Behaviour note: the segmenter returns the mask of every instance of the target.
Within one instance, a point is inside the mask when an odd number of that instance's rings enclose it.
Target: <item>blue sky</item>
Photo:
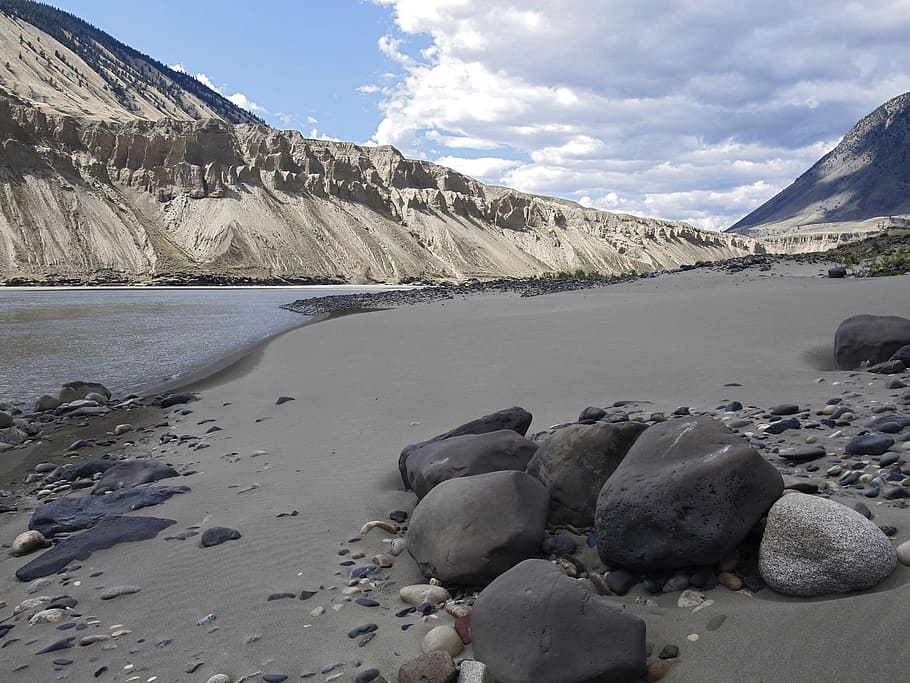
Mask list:
[[[742,0],[734,5],[710,0],[350,0],[173,1],[50,0],[133,47],[169,65],[178,65],[254,110],[273,126],[360,143],[393,144],[409,156],[441,163],[485,181],[535,193],[560,196],[608,210],[687,221],[703,227],[725,228],[784,188],[836,144],[855,122],[889,99],[910,90],[910,0],[797,3],[790,0]]]

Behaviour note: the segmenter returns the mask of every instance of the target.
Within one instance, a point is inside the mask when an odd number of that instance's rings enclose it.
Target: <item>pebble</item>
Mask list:
[[[389,513],[389,519],[397,524],[401,524],[405,522],[408,518],[408,512],[401,510],[394,510]]]
[[[772,407],[770,410],[770,414],[779,416],[792,415],[800,412],[799,406],[795,404],[780,404]]]
[[[389,533],[396,534],[400,531],[400,528],[395,524],[381,520],[374,520],[368,522],[363,525],[359,533],[363,535],[375,528],[379,528]]]
[[[78,641],[80,646],[87,646],[96,643],[101,642],[105,642],[111,640],[111,636],[104,634],[91,634],[93,635],[84,636]]]
[[[226,674],[220,673],[212,676],[208,679],[207,683],[232,683],[232,679]]]
[[[110,600],[125,595],[137,593],[141,591],[141,588],[137,586],[127,585],[121,585],[119,586],[115,586],[108,588],[101,593],[100,598],[102,600]]]
[[[910,566],[910,541],[906,541],[897,546],[896,551],[898,559],[900,563],[906,566]]]
[[[610,591],[617,595],[622,596],[628,593],[631,589],[635,582],[634,577],[631,573],[625,570],[619,569],[610,572],[606,577],[606,584]]]
[[[648,683],[655,683],[663,678],[673,665],[673,660],[659,660],[649,664],[644,679]]]
[[[486,665],[481,662],[473,660],[463,660],[459,666],[459,670],[458,683],[492,683],[493,680],[487,669]]]
[[[365,578],[379,573],[382,571],[382,567],[375,565],[358,566],[351,570],[350,577],[356,579]]]
[[[399,591],[399,596],[402,601],[417,608],[424,603],[438,604],[447,601],[451,599],[451,594],[444,587],[425,584],[417,584],[402,587]]]
[[[407,542],[405,538],[397,537],[392,541],[390,549],[390,554],[394,557],[399,556],[407,547]]]
[[[371,560],[372,563],[382,568],[387,568],[392,567],[394,563],[394,559],[391,555],[385,554],[379,554],[372,557]]]
[[[378,625],[374,623],[369,623],[358,626],[349,631],[347,635],[350,639],[354,639],[366,634],[374,632],[378,629]]]
[[[11,547],[10,554],[16,556],[21,556],[32,552],[48,545],[47,540],[41,532],[34,530],[29,530],[16,536]]]
[[[38,612],[31,617],[28,623],[31,625],[46,623],[59,623],[67,619],[67,613],[62,609],[54,608],[52,609],[46,609]]]
[[[718,576],[718,582],[725,587],[732,591],[740,591],[743,587],[743,581],[739,577],[732,573],[728,572],[721,572]]]
[[[55,579],[48,577],[43,577],[33,580],[26,588],[26,593],[31,594],[35,593],[49,585],[55,582]]]
[[[282,683],[288,679],[287,674],[273,673],[268,674],[263,674],[262,679],[268,683]]]
[[[214,622],[217,618],[215,614],[211,613],[196,621],[195,624],[197,626],[201,626],[209,624]]]
[[[450,626],[446,625],[442,625],[431,629],[424,637],[421,643],[421,648],[422,652],[427,653],[439,650],[447,652],[454,657],[460,654],[464,648],[464,643],[456,630]]]
[[[131,431],[134,429],[133,425],[127,423],[116,425],[113,431],[115,436],[119,436],[123,434]]]
[[[689,608],[696,607],[704,602],[706,598],[705,594],[701,592],[692,590],[684,590],[676,601],[679,608]]]
[[[45,595],[27,599],[18,604],[14,609],[14,616],[26,611],[42,608],[53,600],[51,597]]]
[[[226,527],[212,527],[203,532],[201,542],[202,547],[213,547],[229,541],[240,539],[242,536],[237,530]]]
[[[56,641],[35,653],[36,654],[43,654],[71,648],[74,646],[76,640],[75,637],[69,637]]]
[[[663,647],[659,653],[658,656],[659,659],[671,659],[679,657],[679,649],[677,645],[668,644]]]
[[[357,604],[364,607],[378,607],[380,603],[374,599],[362,597],[356,599],[355,602]]]
[[[728,617],[722,614],[712,617],[708,622],[706,628],[709,631],[714,631],[720,628],[727,618]]]
[[[368,668],[357,673],[354,678],[354,683],[369,683],[380,677],[380,671],[375,668]]]

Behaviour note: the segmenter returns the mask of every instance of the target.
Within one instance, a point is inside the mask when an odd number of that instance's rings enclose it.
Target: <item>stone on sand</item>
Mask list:
[[[696,416],[679,418],[650,427],[635,442],[622,462],[605,484],[598,499],[595,523],[599,553],[605,564],[641,571],[672,569],[718,562],[738,545],[784,490],[782,476],[745,439],[710,417]]]
[[[407,484],[419,498],[423,498],[432,488],[441,482],[454,478],[505,470],[524,471],[539,446],[513,430],[506,429],[480,434],[469,434],[451,437],[443,440],[426,444],[412,451],[405,462]]]
[[[440,625],[430,630],[424,637],[421,642],[421,650],[425,653],[441,650],[447,652],[454,657],[460,654],[464,648],[464,644],[461,638],[457,632],[452,626],[444,625]]]
[[[769,587],[782,594],[807,597],[827,595],[871,588],[887,578],[897,566],[897,556],[891,542],[879,527],[854,510],[832,500],[799,493],[790,493],[778,500],[769,512],[759,554],[759,569],[762,577]]]
[[[448,480],[435,487],[416,505],[409,528],[408,550],[425,576],[457,584],[484,585],[522,560],[536,556],[544,536],[549,500],[547,489],[538,481],[524,472],[502,471]]]
[[[132,487],[142,484],[151,483],[162,479],[180,476],[172,467],[152,460],[125,460],[106,470],[92,491],[93,495],[100,495],[126,487]]]
[[[453,683],[456,679],[457,671],[452,657],[448,652],[441,650],[433,650],[403,664],[399,669],[398,678],[399,683]]]
[[[627,683],[637,680],[646,670],[645,623],[607,598],[598,595],[581,582],[567,577],[554,565],[544,560],[528,559],[500,576],[482,591],[472,613],[472,641],[475,657],[486,664],[497,683],[561,683],[565,681]]]
[[[549,525],[568,524],[578,526],[592,526],[597,499],[603,485],[625,456],[631,446],[648,426],[632,421],[615,423],[573,424],[557,430],[547,437],[528,465],[527,472],[549,488],[550,502]]]
[[[876,364],[886,361],[896,352],[904,346],[910,344],[910,320],[897,316],[864,315],[847,318],[840,324],[835,333],[834,344],[835,360],[837,369],[844,370],[856,369],[864,363]]]
[[[40,531],[30,530],[16,536],[13,542],[9,553],[14,556],[20,556],[28,554],[36,550],[46,547],[48,543],[44,535]]]

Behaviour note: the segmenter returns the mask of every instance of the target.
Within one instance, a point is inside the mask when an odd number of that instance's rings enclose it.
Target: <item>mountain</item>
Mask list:
[[[726,231],[758,238],[791,250],[802,251],[817,250],[809,247],[825,247],[889,227],[910,225],[910,93],[905,93],[887,102],[865,117],[848,132],[839,144],[784,190],[731,227]]]
[[[704,231],[685,224],[598,211],[565,201],[488,186],[442,166],[405,159],[396,149],[308,139],[295,131],[276,131],[185,74],[172,71],[70,15],[26,0],[0,0],[0,221],[0,278],[91,278],[106,272],[138,282],[173,272],[258,278],[275,277],[392,281],[408,278],[447,279],[519,277],[559,271],[642,272],[760,252],[764,247],[747,237]]]

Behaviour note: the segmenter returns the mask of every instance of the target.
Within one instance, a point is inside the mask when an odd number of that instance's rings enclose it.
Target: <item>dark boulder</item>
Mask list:
[[[836,267],[828,268],[828,277],[836,279],[844,278],[847,273],[847,268],[840,266]]]
[[[605,484],[598,499],[595,520],[599,554],[606,564],[638,571],[652,571],[710,564],[720,560],[739,544],[783,492],[782,476],[743,438],[712,418],[697,416],[677,419],[652,426],[635,442],[622,462]]]
[[[408,485],[420,499],[425,496],[434,486],[449,479],[504,470],[517,470],[524,471],[532,457],[537,452],[538,444],[527,439],[513,430],[500,430],[483,434],[470,434],[451,437],[441,441],[429,443],[411,452],[405,463]]]
[[[16,577],[21,581],[29,581],[55,573],[75,560],[87,560],[94,551],[110,548],[117,544],[154,538],[160,531],[175,523],[175,520],[145,517],[122,516],[105,518],[92,528],[62,540],[53,547],[16,571]]]
[[[908,344],[903,346],[896,351],[894,353],[889,360],[898,360],[902,362],[906,367],[910,367],[910,344]]]
[[[536,556],[543,541],[549,501],[547,490],[541,483],[526,473],[512,470],[451,479],[436,486],[418,503],[411,517],[408,535],[408,550],[424,575],[446,582],[470,585],[483,585],[524,559]]]
[[[647,426],[638,422],[630,421],[609,424],[599,423],[586,425],[576,424],[559,429],[548,437],[528,464],[527,471],[549,488],[550,502],[549,524],[569,524],[577,526],[592,526],[597,499],[603,485],[619,464],[637,438],[646,430]]]
[[[867,455],[881,455],[888,451],[894,443],[894,439],[886,434],[882,433],[880,434],[868,434],[855,436],[845,445],[845,452],[850,455],[858,456]]]
[[[399,460],[399,470],[404,484],[407,490],[408,482],[406,468],[406,463],[412,452],[425,445],[457,436],[469,434],[482,434],[505,429],[514,431],[525,436],[532,420],[532,414],[520,407],[513,407],[492,413],[471,421],[430,439],[406,446],[401,452]]]
[[[242,537],[239,531],[231,528],[218,526],[212,527],[203,532],[200,543],[202,547],[213,547],[232,540],[238,540]]]
[[[77,531],[91,527],[104,517],[123,514],[130,511],[160,504],[176,494],[190,492],[189,486],[177,487],[148,487],[120,489],[103,496],[88,496],[60,498],[37,508],[29,522],[29,529],[40,531],[46,538],[58,533]]]
[[[858,315],[845,319],[835,331],[834,348],[836,367],[841,370],[850,370],[858,368],[864,363],[877,364],[888,360],[896,352],[904,346],[910,344],[910,320],[897,316]]]
[[[180,476],[172,467],[155,461],[141,460],[128,460],[120,462],[105,471],[92,491],[96,495],[102,495],[110,491],[114,491],[121,488],[130,487],[153,482],[163,479]]]
[[[646,626],[640,619],[624,611],[620,605],[594,592],[583,583],[568,577],[553,564],[542,560],[528,559],[500,576],[482,591],[471,614],[471,637],[476,658],[485,663],[497,683],[565,683],[631,683],[644,674],[646,666]]]
[[[72,481],[82,478],[90,478],[97,474],[105,472],[109,469],[119,463],[115,460],[108,460],[99,459],[85,461],[68,466],[60,472],[60,478],[68,481]]]

